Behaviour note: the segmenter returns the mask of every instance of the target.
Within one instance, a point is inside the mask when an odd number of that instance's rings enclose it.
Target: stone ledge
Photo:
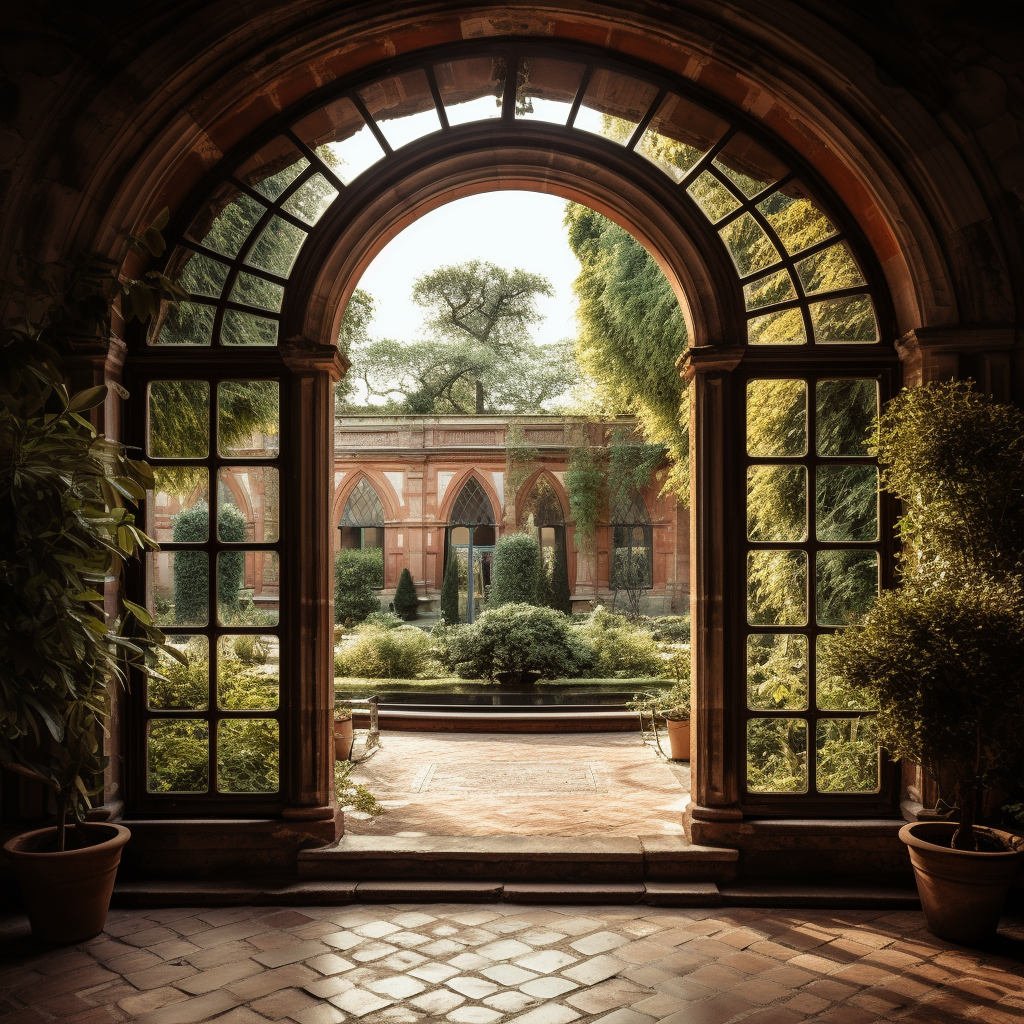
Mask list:
[[[733,906],[761,906],[807,908],[835,907],[840,908],[888,908],[920,910],[920,900],[916,888],[873,886],[814,886],[781,884],[759,885],[752,883],[722,886],[720,891],[722,904]]]
[[[579,884],[557,883],[510,883],[503,886],[503,896],[506,901],[517,903],[568,904],[616,904],[621,905],[641,902],[646,893],[646,887],[643,883],[633,884]]]

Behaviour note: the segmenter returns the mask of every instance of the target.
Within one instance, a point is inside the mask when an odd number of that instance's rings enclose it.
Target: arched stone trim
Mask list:
[[[502,502],[493,485],[486,477],[474,468],[468,468],[450,481],[445,491],[444,498],[438,512],[438,524],[446,527],[449,523],[453,508],[464,486],[472,479],[478,483],[491,504],[492,512],[494,516],[496,532],[500,534],[502,521]]]
[[[398,519],[400,504],[389,480],[379,471],[368,469],[360,469],[347,474],[335,490],[331,513],[331,522],[336,530],[343,514],[347,501],[361,479],[365,479],[374,489],[383,508],[386,523]]]
[[[516,497],[516,523],[519,523],[523,508],[539,481],[543,478],[551,487],[557,499],[562,512],[563,524],[567,526],[571,518],[571,512],[567,490],[558,480],[548,468],[542,467],[534,472],[519,488]]]

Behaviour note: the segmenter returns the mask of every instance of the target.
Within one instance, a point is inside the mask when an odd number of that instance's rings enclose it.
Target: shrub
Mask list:
[[[399,628],[404,625],[404,621],[392,611],[377,611],[369,614],[364,621],[362,625],[373,625],[385,629],[394,629]]]
[[[394,609],[397,616],[404,620],[409,621],[417,618],[418,599],[414,583],[409,568],[403,568],[399,578],[394,599]]]
[[[458,561],[454,549],[451,549],[444,573],[440,599],[440,617],[442,622],[449,624],[459,623]]]
[[[541,564],[540,550],[535,538],[527,534],[515,534],[499,539],[495,546],[492,565],[492,581],[488,603],[492,610],[511,603],[537,604]]]
[[[448,638],[449,660],[462,678],[494,678],[495,674],[508,672],[519,674],[536,671],[549,678],[581,676],[591,667],[594,655],[589,644],[572,626],[568,617],[552,609],[540,608],[524,603],[513,603],[484,612],[475,623],[460,630]]]
[[[212,570],[206,552],[180,551],[175,553],[173,570],[176,622],[184,624],[194,624],[206,621],[208,614],[208,573]],[[218,601],[222,618],[235,612],[239,606],[239,593],[244,581],[245,554],[241,551],[220,552],[216,565]],[[204,501],[172,517],[174,542],[203,542],[209,537],[209,508]],[[222,503],[218,510],[218,532],[220,541],[243,542],[246,538],[246,522],[243,514],[234,504]]]
[[[661,642],[690,644],[691,626],[689,614],[682,616],[660,616],[649,619],[646,624],[656,641]]]
[[[624,617],[610,613],[602,607],[598,607],[579,630],[592,646],[595,653],[595,670],[603,676],[625,678],[641,676],[662,675],[665,667],[658,647],[649,631],[631,623]]]
[[[337,674],[369,678],[413,678],[425,670],[430,662],[431,645],[428,636],[416,627],[402,626],[398,628],[389,628],[365,623],[356,629],[355,639],[344,646],[336,656],[336,669],[340,662],[341,670]]]
[[[380,609],[380,601],[374,591],[383,585],[383,550],[378,548],[362,549],[344,549],[338,552],[335,558],[335,622],[361,622],[369,614]]]
[[[568,571],[564,542],[555,545],[555,553],[551,573],[550,590],[551,588],[550,606],[566,614],[572,614],[571,592],[569,584]]]

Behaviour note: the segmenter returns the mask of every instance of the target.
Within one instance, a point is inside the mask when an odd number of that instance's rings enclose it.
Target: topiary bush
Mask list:
[[[208,576],[210,565],[206,552],[179,551],[175,553],[173,574],[174,584],[175,620],[182,624],[202,624],[208,618]],[[239,609],[239,593],[244,582],[245,553],[241,551],[226,551],[219,554],[216,564],[218,598],[220,617],[226,619]],[[202,542],[207,540],[210,530],[208,505],[201,501],[172,517],[173,537],[174,542]],[[234,504],[222,503],[218,510],[218,534],[220,540],[233,543],[244,542],[246,538],[246,521],[243,513]]]
[[[416,627],[402,626],[395,628],[365,623],[356,629],[354,640],[344,645],[336,655],[335,662],[337,675],[367,678],[414,678],[426,670],[431,663],[431,642],[426,633]]]
[[[515,673],[539,672],[546,678],[569,677],[577,678],[589,671],[594,659],[593,650],[585,638],[573,628],[569,618],[553,609],[538,607],[524,603],[510,603],[483,613],[475,623],[448,636],[448,659],[462,678],[494,678],[497,673]]]
[[[538,601],[538,590],[542,565],[539,547],[535,538],[527,534],[514,534],[499,539],[495,545],[492,564],[492,581],[488,601],[489,608],[496,609],[505,604],[520,603],[536,605]]]
[[[398,581],[394,599],[394,613],[406,622],[417,618],[418,600],[416,589],[410,572],[408,568],[403,568]]]
[[[451,549],[443,578],[440,599],[440,618],[442,622],[451,625],[456,624],[460,621],[459,608],[458,575],[458,563],[455,551]]]
[[[665,666],[660,650],[650,631],[629,622],[625,617],[612,614],[602,607],[598,607],[580,628],[581,633],[591,645],[595,654],[595,671],[606,677],[628,678],[663,674]]]
[[[379,548],[363,549],[343,549],[335,555],[335,622],[362,622],[369,614],[380,610],[380,600],[375,591],[383,585],[383,551]]]
[[[569,582],[567,560],[564,546],[564,542],[556,544],[554,558],[551,571],[550,590],[550,606],[566,614],[572,614],[571,592]]]

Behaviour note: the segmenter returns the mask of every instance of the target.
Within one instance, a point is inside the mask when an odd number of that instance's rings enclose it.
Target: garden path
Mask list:
[[[664,761],[634,733],[522,734],[518,733],[383,732],[381,749],[353,771],[353,780],[367,786],[385,809],[385,814],[374,818],[346,810],[345,830],[348,834],[404,836],[439,835],[501,835],[600,836],[683,835],[682,814],[689,797],[689,764]]]

